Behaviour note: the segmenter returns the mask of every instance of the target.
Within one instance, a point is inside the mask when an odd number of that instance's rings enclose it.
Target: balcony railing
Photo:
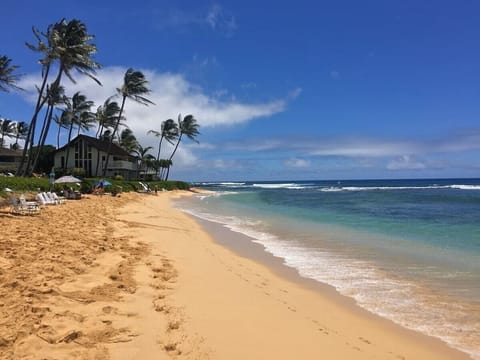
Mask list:
[[[118,160],[110,162],[112,164],[108,166],[110,167],[108,168],[117,169],[136,170],[136,165],[135,163],[123,160]]]

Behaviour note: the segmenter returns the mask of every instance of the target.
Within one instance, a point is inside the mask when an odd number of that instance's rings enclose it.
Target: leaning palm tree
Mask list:
[[[0,56],[0,91],[9,92],[10,89],[21,89],[16,84],[20,77],[21,76],[13,72],[19,67],[11,64],[11,60],[6,56]]]
[[[145,105],[153,104],[153,102],[142,96],[148,94],[152,91],[148,87],[148,82],[142,72],[129,68],[124,75],[124,81],[122,87],[117,89],[118,94],[123,97],[117,121],[113,130],[112,136],[108,147],[106,159],[103,171],[103,175],[105,178],[108,167],[112,143],[114,139],[121,121],[125,105],[126,99],[130,99],[138,103]]]
[[[113,101],[110,96],[104,103],[97,108],[95,115],[98,126],[96,134],[96,138],[104,140],[104,132],[108,131],[115,126],[118,116],[120,112],[120,108],[117,102]],[[95,176],[99,175],[98,174],[100,161],[100,149],[97,149],[97,161],[96,165]]]
[[[160,132],[153,130],[149,130],[146,134],[152,134],[157,137],[160,137],[158,148],[157,159],[156,157],[157,162],[160,161],[161,148],[163,139],[166,139],[169,143],[173,145],[173,142],[177,139],[178,135],[178,127],[174,120],[169,119],[162,122],[161,126],[161,130]],[[161,169],[158,166],[158,170]],[[158,171],[157,172],[158,177]]]
[[[195,136],[199,135],[199,125],[193,115],[188,115],[183,118],[179,113],[178,120],[178,130],[179,134],[177,142],[175,147],[173,151],[168,160],[171,161],[175,154],[182,139],[182,136],[185,135],[191,140],[198,143]],[[168,180],[169,170],[168,167],[165,180]]]
[[[82,119],[88,117],[92,118],[95,116],[90,111],[91,107],[93,106],[93,102],[87,100],[85,95],[80,94],[80,92],[76,92],[73,96],[71,100],[66,100],[66,109],[64,109],[61,116],[64,117],[63,121],[68,122],[69,126],[69,130],[67,144],[71,142],[72,133],[75,126],[80,126]],[[65,174],[67,167],[69,158],[70,148],[68,145],[66,152],[65,161],[63,171]]]
[[[101,138],[104,130],[114,127],[119,115],[120,108],[117,102],[113,101],[111,97],[110,97],[101,105],[97,109],[95,115],[98,126],[96,133],[96,138]]]
[[[58,126],[57,131],[57,149],[61,148],[60,147],[60,138],[61,130],[64,129],[68,129],[70,124],[69,123],[69,119],[61,115],[56,114],[53,118],[54,121],[57,125]]]
[[[44,94],[52,65],[56,62],[58,63],[58,72],[53,82],[51,83],[50,88],[60,87],[62,76],[65,75],[74,83],[76,83],[72,75],[73,70],[89,77],[101,85],[97,78],[95,69],[101,68],[100,64],[91,59],[96,52],[96,46],[89,42],[95,37],[88,34],[85,24],[78,20],[74,19],[68,22],[64,18],[61,21],[49,26],[45,34],[33,28],[33,32],[38,42],[36,46],[26,43],[31,50],[42,53],[45,56],[39,61],[42,66],[42,83],[38,90],[38,97],[27,138],[23,156],[17,173],[25,175],[29,174],[30,170],[28,166],[23,169],[27,151],[34,144],[34,137],[37,120],[38,115],[48,99]],[[45,122],[42,127],[46,126]]]
[[[47,90],[46,95],[48,97],[47,102],[47,109],[45,114],[44,125],[42,129],[39,137],[35,154],[28,158],[26,167],[29,168],[31,164],[32,171],[36,169],[41,151],[41,149],[44,145],[48,134],[53,117],[53,112],[56,106],[64,103],[66,98],[63,86],[53,86],[51,87],[47,86]]]

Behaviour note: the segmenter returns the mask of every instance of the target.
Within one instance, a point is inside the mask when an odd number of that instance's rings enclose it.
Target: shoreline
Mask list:
[[[4,212],[0,213],[0,223],[6,231],[0,235],[0,310],[3,321],[0,330],[0,358],[41,358],[152,359],[277,359],[392,359],[452,360],[470,359],[466,354],[448,347],[445,343],[406,329],[368,313],[326,286],[316,289],[296,281],[291,269],[283,268],[288,274],[284,276],[258,259],[252,259],[216,242],[209,230],[192,216],[174,208],[172,204],[177,196],[188,196],[194,193],[178,191],[158,194],[124,194],[119,198],[89,196],[82,200],[45,208],[36,216],[12,216]],[[218,235],[225,242],[231,235],[221,231]]]
[[[300,275],[298,270],[285,264],[284,259],[274,255],[266,250],[265,246],[254,241],[254,239],[247,235],[230,229],[222,224],[201,218],[193,214],[181,211],[186,215],[196,221],[205,232],[210,236],[212,241],[229,250],[239,256],[253,261],[266,267],[276,275],[317,293],[331,301],[337,303],[349,313],[354,314],[372,321],[381,323],[388,331],[392,331],[400,333],[405,336],[417,338],[420,342],[424,342],[432,346],[444,346],[470,359],[472,358],[466,353],[453,347],[442,339],[422,333],[417,330],[407,328],[389,319],[374,313],[360,306],[353,298],[343,295],[331,285]]]

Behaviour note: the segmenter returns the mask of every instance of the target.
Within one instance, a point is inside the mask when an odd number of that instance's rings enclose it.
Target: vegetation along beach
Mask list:
[[[0,16],[0,286],[0,359],[184,359],[188,360],[293,359],[480,360],[480,108],[478,104],[480,77],[479,6],[476,2],[376,1],[301,2],[149,1],[134,4],[123,0],[79,3],[55,0],[45,4],[29,0],[20,0],[5,7]]]

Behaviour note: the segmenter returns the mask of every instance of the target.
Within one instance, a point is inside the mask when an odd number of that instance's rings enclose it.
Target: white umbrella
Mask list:
[[[81,180],[75,177],[71,176],[62,176],[54,181],[55,184],[64,183],[77,183],[81,182]]]

